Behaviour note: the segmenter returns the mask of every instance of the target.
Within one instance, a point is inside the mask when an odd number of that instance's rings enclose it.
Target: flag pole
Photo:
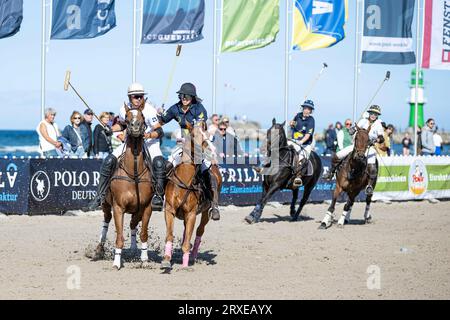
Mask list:
[[[45,117],[44,113],[45,105],[45,92],[46,70],[46,0],[42,0],[42,18],[41,41],[41,94],[41,115],[42,121]]]
[[[285,88],[284,102],[285,124],[285,130],[287,135],[289,134],[288,131],[289,126],[288,121],[288,116],[289,94],[289,49],[290,45],[289,40],[289,3],[292,1],[286,1],[286,10],[285,33],[285,84],[284,82]]]
[[[418,101],[419,93],[418,95],[419,85],[419,66],[420,68],[419,59],[419,47],[420,43],[419,39],[420,31],[420,4],[421,0],[417,0],[417,5],[416,28],[416,68],[415,91],[415,104],[414,127],[414,156],[418,156],[418,137],[417,133],[418,129]]]
[[[360,0],[356,0],[356,19],[355,34],[355,38],[354,71],[354,76],[353,99],[353,122],[357,121],[356,120],[357,109],[358,99],[358,93],[359,63],[359,35],[360,37],[359,30],[359,19],[360,5],[361,1]]]
[[[133,28],[132,55],[132,83],[136,82],[136,34],[137,30],[136,26],[137,14],[137,0],[133,0]]]
[[[213,25],[213,77],[212,104],[212,108],[213,114],[217,114],[217,101],[216,97],[217,93],[217,61],[218,57],[217,48],[217,12],[218,8],[217,3],[218,0],[214,0],[214,4]]]

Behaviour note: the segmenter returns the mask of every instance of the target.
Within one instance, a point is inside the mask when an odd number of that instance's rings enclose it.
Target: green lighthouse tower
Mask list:
[[[424,121],[423,108],[426,102],[424,96],[424,87],[423,70],[419,69],[418,93],[418,115],[417,124],[419,127],[423,127]],[[409,99],[410,108],[409,127],[414,127],[415,123],[415,102],[416,97],[415,93],[416,87],[416,69],[411,70],[410,93],[410,101]]]

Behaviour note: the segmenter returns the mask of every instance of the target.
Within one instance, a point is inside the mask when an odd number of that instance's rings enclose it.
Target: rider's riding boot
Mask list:
[[[99,184],[97,190],[97,195],[87,206],[82,208],[82,211],[86,212],[90,211],[94,211],[98,209],[101,205],[106,195],[112,175],[116,167],[117,163],[117,159],[112,153],[106,157],[101,166],[100,171]]]
[[[306,159],[303,159],[299,161],[298,166],[296,169],[296,176],[293,183],[294,187],[299,187],[303,185],[302,177],[305,173],[306,163],[307,162]]]
[[[372,195],[374,190],[374,185],[376,181],[378,173],[377,167],[376,164],[368,164],[367,166],[367,170],[369,177],[368,185],[367,186],[365,191],[366,195]]]
[[[331,180],[333,177],[341,161],[337,156],[334,152],[331,161],[331,167],[328,172],[324,174],[322,178],[326,180]]]
[[[217,189],[217,184],[215,180],[215,179],[210,172],[210,170],[204,170],[206,171],[202,172],[202,176],[205,186],[205,193],[208,199],[211,203],[210,215],[211,215],[212,220],[216,220],[214,221],[220,220],[220,212],[218,208],[218,205],[215,200],[214,193]],[[212,180],[214,180],[214,187],[213,185]]]
[[[163,206],[164,201],[164,197],[166,177],[166,164],[164,159],[161,155],[153,159],[152,167],[153,171],[154,179],[156,183],[155,188],[155,194],[152,200],[152,209],[157,211],[161,211]]]

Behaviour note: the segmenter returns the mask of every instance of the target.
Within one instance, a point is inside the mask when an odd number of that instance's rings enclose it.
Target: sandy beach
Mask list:
[[[143,268],[139,260],[139,253],[124,249],[124,266],[119,272],[112,267],[112,252],[115,235],[113,222],[110,227],[105,260],[93,262],[89,259],[98,240],[103,214],[99,211],[88,214],[77,211],[67,213],[63,216],[0,216],[0,299],[450,299],[450,213],[449,202],[430,203],[422,201],[386,204],[377,202],[372,205],[373,223],[362,225],[363,204],[356,204],[352,214],[352,222],[341,229],[333,225],[329,230],[318,230],[319,222],[327,208],[327,204],[308,204],[304,209],[302,221],[290,223],[288,206],[268,205],[259,224],[247,225],[242,219],[251,211],[250,207],[222,207],[222,219],[218,222],[210,221],[206,228],[197,263],[186,270],[181,269],[180,243],[183,223],[176,219],[175,228],[176,240],[172,271],[167,274],[159,269],[165,237],[164,215],[160,212],[153,213],[150,223],[149,255],[151,262]],[[128,225],[126,231],[126,249],[131,241]],[[337,206],[337,213],[341,214],[343,205]],[[126,225],[131,220],[127,214]]]

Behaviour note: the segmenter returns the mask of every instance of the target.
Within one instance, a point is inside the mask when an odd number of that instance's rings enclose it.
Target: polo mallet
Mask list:
[[[373,101],[380,91],[385,82],[387,82],[390,78],[390,71],[388,71],[387,70],[386,75],[382,82],[378,88],[376,92],[364,110],[361,114],[359,118],[360,120],[364,114],[371,105]]]
[[[171,71],[169,75],[168,83],[166,88],[163,100],[162,107],[161,107],[164,111],[164,107],[167,100],[169,91],[172,83],[178,60],[179,57],[181,53],[182,45],[177,45],[176,51],[176,55],[174,59]]]
[[[323,63],[323,65],[319,73],[316,77],[312,82],[310,86],[305,95],[304,100],[306,100],[308,96],[311,92],[315,86],[317,82],[321,76],[322,74],[328,66],[327,63]]]
[[[70,81],[71,72],[68,70],[66,73],[64,84],[64,90],[67,91],[68,91],[69,86],[74,91],[84,104],[93,114],[100,124],[102,126],[105,128],[105,127],[98,117],[95,113],[77,91],[72,85]]]

